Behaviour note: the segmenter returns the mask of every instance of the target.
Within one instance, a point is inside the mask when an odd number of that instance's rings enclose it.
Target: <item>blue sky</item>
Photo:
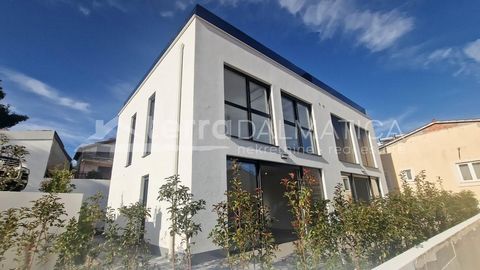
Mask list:
[[[128,95],[184,21],[196,2],[201,4],[366,108],[371,118],[382,121],[386,124],[377,128],[378,133],[384,133],[391,122],[397,120],[402,131],[406,132],[433,119],[456,119],[480,117],[480,16],[480,1],[417,1],[303,0],[208,0],[201,1],[179,0],[158,1],[100,0],[40,0],[22,1],[6,0],[0,2],[0,78],[7,93],[7,100],[16,111],[29,115],[31,119],[15,128],[20,129],[57,129],[70,154],[80,143],[106,135],[101,132],[95,135],[96,119],[114,126],[114,118]]]

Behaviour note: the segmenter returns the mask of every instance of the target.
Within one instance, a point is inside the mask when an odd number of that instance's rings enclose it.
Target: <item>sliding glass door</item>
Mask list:
[[[282,243],[292,241],[296,239],[293,233],[292,223],[293,217],[290,211],[287,200],[284,196],[285,188],[281,184],[281,180],[294,175],[299,183],[308,185],[312,188],[315,201],[323,198],[323,183],[321,177],[321,170],[313,168],[305,168],[297,166],[276,163],[242,159],[227,158],[227,187],[231,188],[229,183],[233,176],[233,169],[232,171],[233,160],[237,161],[239,169],[239,177],[245,190],[254,193],[256,188],[261,188],[263,192],[262,200],[264,204],[270,211],[271,216],[274,221],[270,228],[278,243]]]

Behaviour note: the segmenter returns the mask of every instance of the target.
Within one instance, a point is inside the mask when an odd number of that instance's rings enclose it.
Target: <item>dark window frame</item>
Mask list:
[[[360,159],[363,165],[370,168],[377,168],[377,166],[375,163],[375,159],[372,144],[370,138],[370,133],[368,130],[357,125],[354,125],[355,130],[355,134],[357,138],[357,143],[360,151],[359,156],[360,154]],[[368,146],[368,150],[370,154],[372,164],[367,164],[366,165],[363,159],[364,155],[368,155],[366,153],[364,154],[362,150],[362,148],[360,144],[360,139],[359,134],[360,130],[364,131],[367,139]],[[366,163],[368,163],[369,158],[367,156],[366,158],[367,162]]]
[[[152,140],[154,125],[155,104],[156,100],[156,93],[153,93],[149,98],[148,100],[147,113],[146,130],[145,135],[145,139],[144,152],[143,157],[145,157],[151,154],[152,144]]]
[[[304,153],[311,154],[317,154],[317,145],[314,125],[313,121],[312,108],[311,104],[309,104],[285,92],[281,92],[281,99],[285,98],[290,100],[293,104],[294,108],[294,122],[287,120],[283,115],[283,121],[284,125],[287,125],[295,128],[297,135],[297,142],[299,146],[297,148],[289,147],[287,144],[287,149]],[[308,108],[310,125],[311,125],[311,129],[304,128],[300,123],[299,116],[298,107],[298,103]],[[305,151],[303,144],[302,135],[302,130],[306,132],[311,132],[312,136],[312,148],[313,152],[309,152]],[[283,107],[282,110],[283,113]]]
[[[320,171],[321,181],[322,182],[318,184],[321,186],[323,200],[325,196],[324,186],[323,169],[321,168],[308,167],[304,166],[288,164],[280,163],[276,162],[259,160],[233,156],[228,155],[226,158],[227,169],[228,171],[228,161],[233,161],[235,160],[239,162],[249,163],[255,165],[256,181],[256,188],[262,188],[261,174],[260,173],[261,165],[271,166],[273,167],[277,166],[280,167],[282,166],[295,168],[296,172],[296,176],[298,179],[299,184],[303,184],[304,174],[304,169],[314,169]],[[225,179],[227,180],[227,188],[229,179]]]
[[[146,207],[148,199],[149,180],[149,174],[145,174],[147,175],[143,175],[141,179],[142,180],[141,185],[141,189],[142,195],[140,199],[143,206]]]
[[[148,199],[149,181],[149,174],[148,174],[141,176],[141,195],[142,195],[139,199],[142,206],[146,208]],[[142,231],[145,229],[146,217],[143,217],[141,224],[141,227]],[[144,237],[143,233],[140,237],[140,239],[143,239]]]
[[[256,188],[263,188],[262,177],[261,170],[262,166],[279,167],[288,167],[294,170],[298,185],[296,187],[300,189],[303,185],[307,185],[306,181],[304,181],[305,169],[309,169],[318,170],[320,174],[320,182],[318,183],[320,191],[320,198],[312,198],[316,201],[317,200],[321,201],[326,200],[325,187],[324,185],[325,181],[323,171],[321,168],[307,167],[296,165],[267,161],[231,156],[226,156],[226,178],[227,192],[229,189],[229,183],[228,170],[232,169],[228,165],[228,161],[234,161],[252,164],[255,166],[255,184]],[[262,191],[261,198],[261,203],[264,204],[264,194]],[[278,245],[285,242],[285,240],[277,240]],[[277,185],[282,185],[279,181]],[[291,240],[286,240],[289,242]]]
[[[351,164],[360,164],[360,160],[358,158],[356,154],[355,144],[351,129],[351,123],[345,119],[331,112],[330,117],[330,118],[332,126],[336,149],[337,149],[337,153],[338,159],[342,162],[348,163]],[[336,118],[340,120],[340,122],[344,123],[349,135],[348,136],[350,140],[350,145],[353,157],[353,162],[348,160],[343,160],[340,153],[338,153],[338,149],[339,147],[337,143],[337,139],[336,137],[337,131],[335,130],[335,126],[333,122],[333,118]],[[345,144],[344,144],[342,149],[342,153],[344,151],[343,148],[346,148]],[[346,156],[345,152],[342,154]]]
[[[126,167],[130,166],[132,164],[133,156],[133,151],[135,136],[136,123],[137,117],[137,113],[135,113],[131,116],[130,127],[130,131],[128,145],[128,151],[127,156]]]
[[[243,111],[247,112],[248,130],[248,137],[246,138],[226,133],[229,136],[235,138],[264,144],[268,145],[275,146],[274,124],[272,116],[271,93],[271,86],[250,76],[227,65],[224,65],[224,75],[226,69],[240,76],[245,78],[246,88],[246,107],[227,100],[224,97],[224,104],[234,107]],[[263,142],[255,139],[254,138],[252,123],[252,113],[270,119],[271,128],[271,135],[270,133],[272,143]],[[265,88],[266,90],[269,114],[252,108],[251,105],[250,82],[256,84]],[[225,92],[225,81],[224,83],[224,94]]]
[[[355,202],[359,202],[358,195],[356,189],[354,177],[360,178],[367,179],[369,194],[369,199],[367,203],[368,203],[377,197],[374,194],[374,193],[371,181],[376,181],[378,190],[379,197],[383,197],[380,180],[378,177],[362,175],[359,174],[342,172],[341,175],[344,176],[348,177],[349,181],[349,187],[350,187],[349,191],[351,192],[352,198]]]

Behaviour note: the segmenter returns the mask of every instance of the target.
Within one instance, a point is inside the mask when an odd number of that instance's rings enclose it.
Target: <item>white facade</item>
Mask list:
[[[152,244],[164,249],[170,249],[166,205],[157,201],[159,187],[165,183],[165,178],[177,173],[177,159],[176,152],[178,144],[178,173],[184,185],[189,186],[196,198],[207,200],[207,210],[200,213],[197,218],[202,226],[202,231],[195,241],[194,253],[201,253],[219,249],[207,237],[215,222],[215,215],[211,210],[211,206],[225,199],[224,193],[227,188],[227,157],[234,157],[321,169],[325,197],[331,200],[335,185],[342,183],[342,173],[371,176],[379,179],[382,191],[386,186],[373,130],[369,119],[364,113],[282,65],[211,23],[202,15],[194,14],[177,37],[150,71],[120,112],[116,146],[108,205],[115,208],[137,202],[143,197],[142,176],[149,175],[147,206],[151,208],[152,217],[146,222],[147,238]],[[216,124],[225,120],[224,66],[231,67],[264,83],[269,86],[271,115],[273,126],[274,144],[270,147],[260,143],[234,138],[224,134],[224,126]],[[309,154],[288,150],[285,140],[281,93],[286,93],[310,105],[313,120],[316,154]],[[332,114],[352,122],[350,134],[355,138],[354,125],[367,129],[369,133],[375,164],[374,168],[362,165],[357,140],[353,139],[357,164],[339,161],[331,123]],[[152,140],[152,153],[144,157],[148,105],[148,100],[155,93],[156,98]],[[127,167],[131,119],[136,114],[132,161]],[[178,143],[176,129],[178,112],[181,116]]]
[[[60,169],[65,167],[69,168],[71,159],[67,152],[65,150],[62,142],[55,131],[51,130],[27,130],[25,131],[1,131],[0,133],[5,134],[9,140],[9,144],[24,146],[29,153],[26,157],[26,161],[24,165],[26,165],[30,171],[28,183],[24,191],[30,191],[32,192],[39,191],[40,184],[45,178],[45,174],[47,170]]]

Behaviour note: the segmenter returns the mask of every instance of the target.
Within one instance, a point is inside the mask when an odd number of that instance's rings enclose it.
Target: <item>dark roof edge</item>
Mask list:
[[[71,157],[66,150],[63,143],[61,139],[56,131],[54,131],[54,139],[58,142],[61,149],[64,154],[65,154],[69,161],[73,160],[72,159]]]
[[[197,4],[178,32],[175,36],[157,58],[147,73],[140,81],[129,96],[124,104],[124,107],[136,91],[163,55],[168,49],[193,15],[196,15],[249,46],[281,65],[308,81],[321,88],[333,96],[337,98],[358,111],[366,115],[366,110],[362,107],[336,90],[315,77],[272,50],[265,46],[234,26],[222,19],[202,6]]]

